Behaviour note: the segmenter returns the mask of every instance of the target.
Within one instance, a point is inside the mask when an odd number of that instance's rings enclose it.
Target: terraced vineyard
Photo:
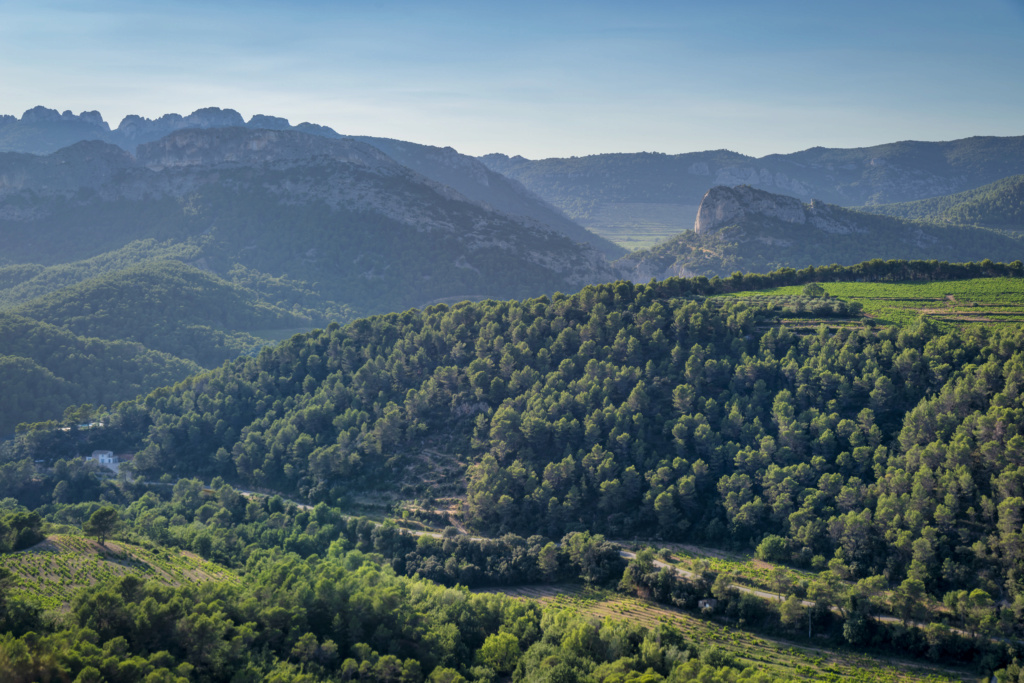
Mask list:
[[[919,681],[939,682],[948,681],[973,681],[977,676],[967,671],[913,661],[863,655],[851,652],[805,645],[777,638],[765,637],[695,617],[683,611],[602,590],[581,588],[572,584],[510,588],[499,590],[508,595],[534,600],[591,615],[599,619],[623,619],[650,627],[664,622],[682,631],[688,641],[701,645],[713,645],[735,658],[740,668],[750,666],[774,676],[788,679],[843,682],[848,681],[887,683]]]
[[[145,580],[153,580],[171,586],[204,581],[237,581],[238,577],[230,571],[190,553],[172,549],[151,550],[140,546],[117,541],[108,541],[105,547],[93,540],[71,535],[51,535],[45,541],[26,550],[0,556],[0,566],[12,572],[15,577],[13,595],[33,596],[39,600],[45,609],[57,610],[67,608],[75,593],[83,587],[94,585],[104,580],[133,574]]]
[[[855,301],[862,304],[864,317],[877,324],[908,325],[923,316],[941,328],[966,327],[977,325],[993,326],[1018,325],[1024,323],[1024,280],[1015,278],[984,278],[967,280],[917,283],[820,283],[830,296],[850,302]],[[804,291],[800,285],[756,292],[745,292],[727,296],[755,299],[759,297],[798,296]]]

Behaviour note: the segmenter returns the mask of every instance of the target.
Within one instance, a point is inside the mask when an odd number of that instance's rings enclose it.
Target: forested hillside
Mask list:
[[[1015,175],[985,186],[965,192],[904,203],[862,207],[862,211],[930,222],[941,222],[960,225],[975,225],[1019,231],[1024,231],[1024,175]]]
[[[2,291],[15,301],[40,291],[52,290],[18,305],[0,305],[6,332],[0,339],[0,356],[4,357],[0,378],[5,386],[0,434],[10,434],[18,423],[58,419],[69,404],[109,405],[178,381],[204,368],[211,368],[245,353],[254,353],[266,344],[314,326],[310,317],[260,302],[257,293],[177,261],[151,261],[91,277],[96,264],[73,264],[51,267],[31,265],[0,268],[10,287]]]
[[[10,435],[18,423],[59,418],[68,406],[85,403],[97,405],[125,399],[180,380],[203,369],[198,364],[166,353],[149,349],[138,343],[106,340],[75,335],[65,328],[7,313],[0,313],[0,403],[0,435]]]
[[[259,302],[254,294],[213,275],[175,261],[167,261],[133,267],[96,277],[41,297],[11,309],[12,313],[66,328],[80,336],[139,342],[149,348],[190,359],[205,367],[210,367],[266,344],[266,340],[253,336],[250,332],[310,328],[311,319]]]
[[[809,567],[835,566],[857,578],[880,574],[894,584],[916,578],[937,596],[955,588],[980,588],[1013,602],[1020,593],[1019,517],[1024,505],[1018,467],[1021,368],[1019,331],[938,333],[925,325],[909,328],[828,328],[802,334],[780,325],[771,304],[753,305],[697,296],[701,281],[670,280],[643,287],[623,283],[586,287],[580,295],[426,308],[373,318],[303,336],[120,407],[110,415],[111,429],[94,437],[137,447],[136,466],[144,473],[220,475],[244,483],[294,492],[309,499],[338,501],[371,489],[402,490],[406,496],[427,496],[463,489],[467,523],[487,532],[555,535],[584,528],[621,537],[637,535],[755,545],[777,535],[781,556]],[[809,299],[783,315],[851,315],[842,301]],[[453,479],[437,475],[443,460],[465,469]],[[742,278],[707,287],[742,287]]]
[[[71,409],[70,417],[94,416],[102,425],[75,432],[36,424],[0,447],[0,496],[10,496],[0,514],[0,549],[31,553],[40,533],[84,531],[113,547],[100,552],[134,572],[124,541],[152,550],[153,561],[184,550],[242,572],[239,581],[158,583],[120,574],[84,591],[62,579],[60,598],[0,588],[0,619],[10,632],[0,643],[0,672],[15,681],[52,676],[227,680],[241,672],[273,680],[392,679],[406,681],[549,681],[556,671],[567,680],[730,681],[868,677],[868,658],[849,670],[825,649],[836,646],[941,661],[941,674],[961,676],[953,664],[988,674],[1012,661],[1024,613],[1022,570],[1024,371],[1019,328],[939,331],[925,321],[881,329],[859,315],[859,305],[825,295],[815,282],[929,280],[1022,275],[1021,264],[875,261],[850,268],[788,269],[769,274],[588,286],[576,295],[435,306],[328,326],[107,410]],[[577,582],[617,589],[617,598],[665,603],[660,617],[629,623],[584,601],[546,606],[430,584],[499,586]],[[628,564],[608,538],[677,541],[752,550],[767,563],[778,600],[722,567],[699,561],[689,573],[671,570],[669,552],[641,551]],[[341,512],[369,495],[399,501],[423,521],[456,518],[485,539],[456,530],[419,537]],[[105,480],[74,455],[99,448],[135,452],[136,482]],[[66,561],[52,549],[3,565],[50,575]],[[772,654],[794,641],[761,641],[756,635],[798,639],[820,655],[783,666]],[[723,650],[720,635],[695,637],[676,628],[694,620],[740,627]],[[304,498],[313,508],[236,491],[224,479]],[[807,284],[803,296],[757,298],[741,294],[751,288]],[[67,601],[69,611],[58,622],[41,610],[42,599]],[[456,509],[436,510],[439,496],[462,498]],[[897,680],[874,669],[871,680]],[[163,475],[174,487],[147,483]]]

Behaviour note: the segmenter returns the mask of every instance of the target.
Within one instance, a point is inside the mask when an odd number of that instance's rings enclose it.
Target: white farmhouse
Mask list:
[[[86,462],[94,462],[103,467],[106,467],[117,474],[119,467],[119,461],[114,455],[112,451],[106,450],[94,450],[91,455],[85,457]]]

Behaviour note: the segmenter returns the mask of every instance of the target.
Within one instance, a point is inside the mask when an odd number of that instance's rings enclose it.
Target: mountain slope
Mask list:
[[[726,276],[736,271],[765,272],[780,267],[801,267],[834,263],[851,264],[872,259],[916,259],[960,262],[987,258],[1006,261],[1024,258],[1024,241],[986,229],[925,223],[861,212],[815,201],[807,205],[792,197],[772,194],[746,186],[712,188],[702,200],[693,229],[652,248],[634,252],[616,262],[624,276],[636,281],[683,275]]]
[[[77,117],[68,111],[61,114],[43,107],[37,107],[25,113],[20,120],[10,116],[0,118],[0,150],[37,154],[49,154],[77,142],[90,140],[109,142],[133,153],[143,144],[156,141],[178,131],[190,129],[237,128],[295,131],[331,139],[341,139],[341,135],[327,127],[309,123],[293,126],[284,118],[255,114],[247,123],[235,110],[212,107],[198,110],[187,116],[168,114],[153,120],[133,115],[127,116],[116,129],[111,130],[97,112],[84,112]],[[383,138],[355,138],[380,149],[397,161],[427,178],[455,189],[467,198],[511,215],[533,219],[538,225],[566,235],[575,241],[590,244],[611,260],[626,253],[622,248],[586,230],[514,181],[490,170],[473,157],[462,155],[450,148],[440,148]]]
[[[475,158],[460,154],[450,147],[442,148],[384,138],[358,137],[356,138],[380,149],[398,162],[435,181],[453,188],[468,198],[485,204],[510,215],[528,217],[577,241],[589,244],[610,259],[617,258],[625,254],[624,249],[576,224],[563,213],[524,188],[519,182],[491,170]]]
[[[470,202],[452,189],[422,177],[371,146],[353,140],[330,140],[297,132],[222,128],[182,130],[154,143],[140,145],[135,160],[117,147],[99,142],[82,142],[47,157],[13,154],[0,155],[0,237],[8,246],[4,255],[9,264],[34,263],[45,265],[83,261],[146,239],[189,247],[194,264],[231,280],[287,279],[335,304],[365,311],[393,310],[450,297],[517,297],[570,288],[612,277],[612,272],[597,253],[553,232]],[[289,307],[298,301],[280,301]]]

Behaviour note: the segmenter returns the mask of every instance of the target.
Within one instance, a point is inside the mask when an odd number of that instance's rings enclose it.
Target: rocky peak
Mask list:
[[[136,140],[157,135],[161,132],[169,133],[182,127],[183,116],[175,114],[167,114],[155,120],[132,114],[124,117],[116,129],[118,136],[125,140]]]
[[[95,110],[90,111],[84,111],[79,114],[78,119],[83,122],[91,124],[97,127],[101,128],[105,131],[109,132],[110,128],[108,123],[103,119],[101,113]]]
[[[708,234],[751,217],[764,217],[794,224],[808,224],[822,231],[835,234],[843,234],[859,230],[839,207],[815,200],[808,205],[793,197],[771,193],[742,185],[737,187],[715,186],[705,194],[697,213],[694,229],[697,234]]]
[[[214,106],[197,110],[185,117],[173,113],[164,115],[154,120],[135,115],[129,115],[124,118],[116,130],[117,136],[127,140],[143,142],[159,138],[178,130],[189,128],[201,128],[240,127],[245,125],[244,119],[237,111],[230,109],[221,109]]]
[[[328,126],[306,122],[298,124],[292,129],[312,135],[317,135],[322,137],[337,138],[344,137]]]
[[[244,118],[236,111],[232,109],[221,109],[217,107],[209,107],[197,110],[185,118],[184,120],[188,127],[203,128],[245,126]]]
[[[768,193],[745,185],[735,187],[719,186],[711,188],[705,195],[699,207],[694,227],[696,234],[707,234],[734,223],[750,214],[758,214],[793,223],[806,223],[806,216],[803,204],[796,198]]]
[[[292,127],[287,118],[258,114],[252,116],[246,125],[250,128],[254,128],[272,130],[290,130]]]
[[[41,106],[37,106],[24,112],[21,119],[22,123],[40,123],[60,121],[61,117],[59,112],[55,109],[51,109]]]
[[[37,106],[28,110],[22,115],[21,122],[27,124],[44,124],[68,122],[73,123],[82,123],[99,128],[106,132],[110,131],[109,125],[103,120],[101,115],[96,111],[83,112],[79,115],[75,115],[71,110],[66,110],[62,113],[42,106]]]

